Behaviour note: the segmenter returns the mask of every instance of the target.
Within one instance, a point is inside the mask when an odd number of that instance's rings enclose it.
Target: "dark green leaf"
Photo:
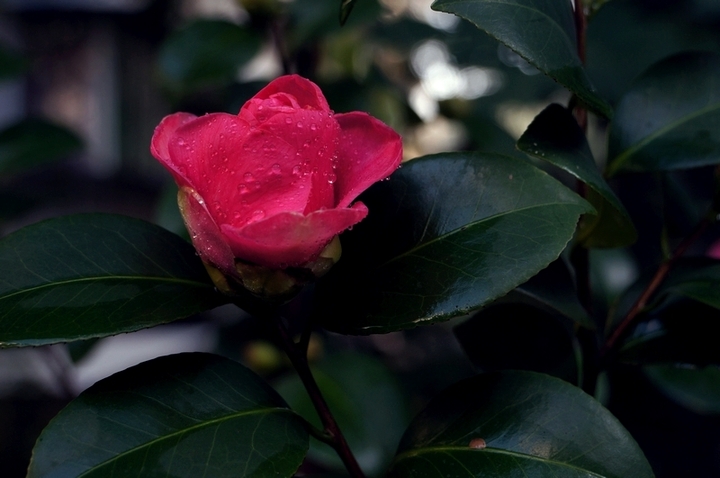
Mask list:
[[[106,336],[153,326],[209,309],[224,303],[225,299],[216,292],[192,246],[177,236],[157,226],[127,217],[102,214],[89,214],[62,217],[45,221],[22,229],[0,240],[0,346],[36,345]]]
[[[716,336],[712,332],[720,321],[720,312],[717,299],[720,268],[719,262],[708,259],[682,261],[676,264],[665,283],[658,290],[656,299],[649,305],[647,313],[638,324],[619,352],[617,359],[626,362],[638,364],[679,363],[694,364],[702,366],[709,364],[720,364],[720,348],[718,348]]]
[[[520,301],[524,302],[529,299],[533,305],[538,305],[550,312],[567,318],[579,325],[591,329],[596,329],[595,325],[578,299],[573,279],[567,266],[562,259],[558,259],[516,289],[510,294],[513,301]]]
[[[682,261],[676,265],[667,280],[658,291],[658,295],[676,294],[693,299],[720,310],[720,261],[708,258],[695,258]]]
[[[1,81],[15,77],[23,73],[27,69],[28,63],[26,60],[19,55],[0,46],[0,81]]]
[[[630,218],[623,205],[615,195],[598,170],[584,133],[568,110],[557,104],[552,104],[537,116],[519,140],[517,146],[521,151],[548,162],[566,171],[589,186],[592,191],[588,198],[599,214],[583,218],[576,239],[587,247],[624,247],[636,241],[637,234]]]
[[[0,174],[9,174],[19,172],[64,158],[82,148],[82,142],[76,135],[65,128],[40,119],[26,119],[0,131]]]
[[[177,185],[173,182],[169,182],[162,191],[155,207],[155,215],[154,222],[160,226],[180,236],[189,240],[189,235],[178,206],[178,190]]]
[[[324,326],[343,333],[381,333],[449,319],[469,312],[505,294],[527,280],[556,259],[574,233],[579,215],[593,210],[587,203],[548,175],[521,159],[492,154],[447,153],[414,160],[406,164],[387,181],[376,185],[361,198],[370,210],[369,217],[343,238],[343,258],[318,286],[318,305]]]
[[[341,0],[339,17],[340,25],[344,25],[348,18],[357,0]]]
[[[258,51],[261,45],[261,38],[248,29],[221,20],[197,20],[170,36],[162,46],[159,56],[159,68],[171,88],[182,92],[216,84],[230,83],[236,76],[239,67],[251,59]]]
[[[542,374],[515,371],[484,374],[456,384],[437,397],[413,421],[404,435],[388,478],[485,477],[574,477],[637,478],[652,477],[653,473],[637,444],[616,418],[591,397],[579,389],[560,380]],[[485,440],[486,448],[476,448],[479,439]]]
[[[136,366],[105,379],[84,392],[53,419],[37,440],[27,478],[104,477],[146,477],[165,476],[194,478],[203,477],[291,477],[300,465],[308,449],[308,436],[300,418],[288,409],[282,398],[256,375],[238,363],[214,355],[195,353],[162,357]]]
[[[642,368],[651,382],[670,398],[687,408],[701,414],[720,414],[720,369],[716,366],[707,366],[703,368],[687,367],[679,367],[671,365],[656,365]]]
[[[517,53],[534,66],[573,92],[592,109],[607,117],[611,117],[612,111],[609,105],[597,95],[584,70],[578,55],[575,28],[571,3],[557,0],[515,0],[509,1],[487,0],[436,0],[431,7],[436,10],[455,14],[470,21]]]
[[[331,356],[313,367],[313,374],[330,408],[363,470],[370,475],[376,475],[386,468],[391,460],[400,438],[408,422],[404,399],[395,378],[381,362],[365,355],[347,353]],[[322,428],[314,407],[298,376],[292,376],[280,383],[277,389],[294,410],[317,427]],[[312,440],[308,458],[338,471],[345,470],[343,465],[335,451],[323,443]]]
[[[608,175],[622,171],[639,171],[664,170],[696,167],[720,162],[720,56],[707,52],[692,52],[673,56],[654,65],[639,78],[619,103],[610,134]]]
[[[558,317],[530,305],[515,303],[504,303],[491,306],[454,328],[454,332],[464,351],[476,367],[483,371],[512,370],[525,370],[546,373],[575,384],[579,384],[578,366],[572,332]]]

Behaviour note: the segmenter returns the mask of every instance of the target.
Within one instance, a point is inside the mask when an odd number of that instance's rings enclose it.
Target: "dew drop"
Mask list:
[[[295,176],[299,176],[301,173],[301,166],[299,165],[295,165],[292,170],[292,174]]]
[[[318,126],[314,123],[313,122],[310,126],[310,128],[312,131],[316,131],[317,127]]]
[[[285,123],[287,124],[291,124],[292,123],[292,119],[290,117],[286,117],[285,119]]]
[[[337,178],[335,174],[331,173],[330,173],[327,178],[327,180],[329,184],[333,184],[336,180]]]
[[[253,181],[253,177],[252,173],[248,172],[247,172],[245,173],[244,173],[243,177],[246,182],[251,182]]]
[[[248,192],[248,189],[246,185],[244,184],[240,184],[238,187],[238,191],[242,194],[244,194]]]
[[[251,216],[251,220],[254,221],[258,221],[264,218],[265,216],[265,212],[262,210],[254,210]]]
[[[276,174],[280,174],[281,172],[281,168],[280,164],[276,163],[274,164],[273,164],[271,169],[272,173]]]
[[[302,128],[304,127],[303,123],[298,121],[296,124],[297,129],[298,128]]]

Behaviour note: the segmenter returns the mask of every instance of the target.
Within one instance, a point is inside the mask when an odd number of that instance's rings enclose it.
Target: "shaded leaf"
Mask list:
[[[529,476],[632,478],[652,477],[653,473],[637,444],[616,418],[591,397],[570,384],[542,374],[515,371],[484,374],[461,382],[447,389],[413,420],[403,438],[388,476],[392,478],[411,477],[504,477]],[[485,448],[476,448],[479,439],[484,440]]]
[[[602,176],[596,165],[585,135],[570,112],[565,108],[557,104],[551,104],[536,117],[518,141],[517,146],[521,151],[548,162],[564,170],[589,186],[592,191],[587,197],[599,214],[583,217],[576,240],[587,247],[622,247],[632,244],[637,238],[637,233],[626,210]]]
[[[37,440],[27,478],[132,476],[137,477],[164,476],[195,478],[205,476],[213,477],[292,476],[302,462],[308,447],[308,436],[300,418],[288,409],[282,398],[256,375],[238,363],[211,354],[190,353],[163,357],[138,365],[101,381],[84,392],[53,419]]]
[[[596,329],[595,325],[587,312],[580,303],[570,271],[562,259],[558,259],[509,294],[516,302],[520,296],[528,299],[533,303],[542,307],[554,314],[558,314],[569,319],[579,325],[591,329]]]
[[[368,218],[343,236],[343,258],[317,286],[319,312],[325,328],[344,333],[381,333],[449,319],[469,312],[505,294],[531,277],[557,258],[573,234],[579,215],[593,210],[587,203],[548,175],[521,159],[492,154],[448,153],[417,159],[407,163],[388,180],[375,185],[361,199],[371,210]]]
[[[631,336],[627,339],[618,353],[617,360],[629,363],[640,364],[681,363],[703,366],[709,364],[720,364],[720,351],[714,331],[720,321],[720,310],[703,302],[684,298],[673,294],[669,294],[652,305],[653,309],[636,325]]]
[[[622,171],[641,171],[664,170],[695,167],[720,163],[720,55],[708,52],[691,52],[677,55],[659,62],[646,71],[623,97],[618,106],[610,134],[608,175],[612,175]]]
[[[642,368],[652,383],[671,399],[694,412],[702,414],[720,414],[720,369],[716,366],[707,366],[703,368],[687,367],[681,367],[670,365],[655,365]]]
[[[339,19],[341,25],[344,25],[353,9],[357,0],[341,0],[340,6]]]
[[[26,119],[0,131],[0,174],[10,174],[20,172],[64,158],[82,148],[82,142],[79,137],[67,129],[44,120],[36,119]]]
[[[612,116],[612,110],[605,100],[599,97],[590,83],[578,55],[575,28],[571,3],[552,0],[436,0],[431,7],[436,10],[455,14],[468,20],[511,49],[541,71],[570,90],[586,103],[588,107],[607,117]]]
[[[329,406],[360,465],[367,474],[376,475],[385,469],[391,460],[400,438],[408,422],[404,398],[394,376],[380,361],[366,355],[345,353],[331,356],[313,367],[313,374]],[[294,375],[278,383],[277,389],[294,411],[321,429],[321,423],[306,391],[298,377]],[[338,471],[343,471],[344,467],[336,452],[328,446],[316,440],[311,440],[309,459]]]
[[[226,21],[214,20],[196,20],[170,36],[162,46],[159,55],[159,69],[171,88],[181,91],[186,91],[217,84],[230,83],[236,77],[239,67],[248,61],[259,51],[262,39],[251,30]]]
[[[225,298],[216,292],[201,262],[190,244],[160,227],[132,218],[106,214],[86,214],[62,217],[41,222],[19,230],[0,240],[0,346],[38,345],[113,335],[161,324],[212,308],[226,302]]]
[[[574,384],[579,384],[579,370],[573,340],[572,331],[555,316],[530,305],[514,303],[492,305],[454,328],[454,332],[464,351],[476,367],[487,372],[502,370],[526,370],[545,373],[552,375]]]
[[[720,260],[708,258],[684,259],[677,263],[666,281],[658,291],[658,296],[676,294],[695,300],[720,310]]]

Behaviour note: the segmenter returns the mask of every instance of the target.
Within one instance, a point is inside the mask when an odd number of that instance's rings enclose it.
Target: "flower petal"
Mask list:
[[[250,100],[243,105],[239,114],[242,118],[246,114],[250,114],[255,118],[258,106],[263,104],[262,100],[267,100],[273,98],[275,103],[287,103],[287,106],[292,106],[303,109],[312,109],[327,112],[331,112],[329,106],[320,88],[314,83],[298,75],[286,75],[278,78],[269,83],[266,87],[261,90]],[[294,105],[289,97],[293,97],[296,102]]]
[[[394,130],[375,118],[363,112],[352,112],[345,114],[338,114],[334,116],[342,130],[336,166],[337,182],[335,186],[335,195],[336,207],[341,208],[346,207],[360,194],[375,182],[386,178],[399,167],[402,157],[402,139]]]
[[[169,155],[168,148],[171,139],[178,128],[191,121],[197,118],[195,115],[180,112],[164,117],[155,129],[151,142],[151,154],[163,164],[173,175],[178,183],[180,183],[179,179],[183,179],[182,183],[187,183],[187,180],[174,165]]]
[[[334,236],[364,219],[369,211],[363,203],[355,203],[352,208],[347,208],[316,211],[306,216],[296,213],[282,213],[238,229],[228,225],[221,225],[223,234],[236,256],[250,262],[274,268],[285,268],[291,266],[301,266],[315,259]]]
[[[217,225],[205,207],[205,201],[194,189],[187,187],[181,187],[178,193],[178,202],[183,219],[189,232],[194,246],[203,261],[214,266],[226,275],[236,274],[234,263],[234,255]]]
[[[272,161],[281,160],[288,163],[293,186],[308,186],[303,207],[299,209],[284,209],[306,214],[322,208],[332,208],[334,204],[334,187],[333,160],[341,132],[340,127],[333,117],[323,112],[304,109],[300,109],[290,113],[277,114],[257,127],[290,146],[295,151],[291,157],[277,158]],[[271,188],[263,188],[267,191]]]

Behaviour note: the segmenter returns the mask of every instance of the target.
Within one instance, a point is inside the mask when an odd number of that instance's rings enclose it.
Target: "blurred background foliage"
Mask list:
[[[403,134],[405,159],[443,151],[478,150],[520,155],[513,145],[535,116],[552,102],[567,104],[570,94],[511,51],[464,20],[430,10],[431,0],[357,0],[344,26],[338,22],[340,0],[0,0],[0,236],[43,219],[73,212],[116,212],[153,221],[179,234],[185,234],[175,203],[175,187],[148,151],[153,129],[164,115],[179,110],[200,114],[215,111],[235,112],[270,79],[294,71],[319,83],[334,111],[366,110]],[[318,330],[312,339],[310,353],[324,391],[362,465],[378,474],[387,464],[408,421],[439,390],[480,370],[519,368],[542,371],[576,383],[581,372],[574,335],[558,316],[578,313],[576,304],[566,304],[564,314],[507,300],[488,308],[470,320],[357,339]],[[314,420],[308,401],[265,327],[222,308],[172,325],[109,339],[33,349],[0,350],[0,461],[4,477],[24,476],[33,442],[48,420],[78,392],[109,374],[158,355],[189,350],[213,351],[241,360],[276,384],[289,403]],[[720,476],[720,375],[715,367],[685,370],[666,365],[688,357],[663,357],[662,328],[678,329],[672,349],[694,355],[690,362],[717,363],[717,339],[707,333],[719,312],[711,307],[668,291],[668,304],[636,332],[634,342],[658,341],[656,364],[638,369],[632,341],[621,353],[622,363],[608,372],[597,394],[638,440],[659,477]],[[598,92],[614,106],[637,75],[662,58],[687,49],[720,52],[720,4],[715,0],[617,0],[591,2],[596,7],[588,28],[587,71]],[[619,178],[612,183],[637,226],[640,240],[628,249],[591,251],[593,309],[616,317],[628,299],[618,301],[621,292],[657,264],[664,251],[656,239],[686,236],[713,196],[713,177],[708,168]],[[304,472],[343,473],[335,456],[316,443]],[[606,121],[591,116],[590,146],[598,163],[606,161]],[[530,282],[512,294],[542,302],[542,286]],[[720,233],[716,226],[695,246],[700,255]],[[653,347],[641,347],[642,354],[653,354]]]

